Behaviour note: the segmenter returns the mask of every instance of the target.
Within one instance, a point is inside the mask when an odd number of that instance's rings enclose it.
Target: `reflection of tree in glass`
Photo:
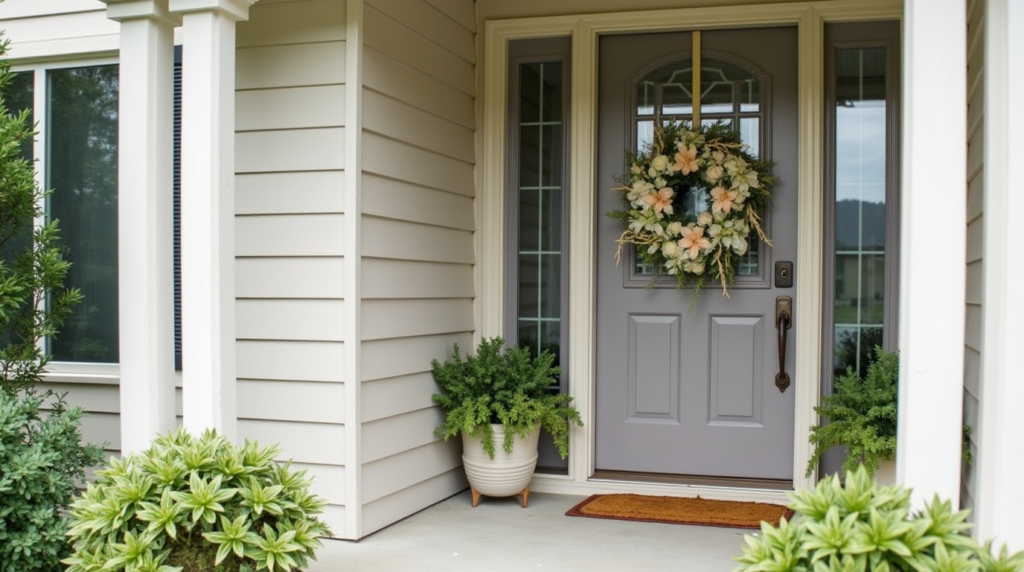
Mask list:
[[[57,361],[118,362],[117,299],[117,170],[118,136],[118,66],[99,66],[50,71],[49,186],[54,189],[50,205],[50,216],[61,221],[65,243],[69,245],[68,259],[73,262],[68,284],[80,288],[85,299],[68,321],[63,336],[54,340],[52,351]]]
[[[868,367],[876,358],[874,348],[882,345],[882,328],[862,328],[837,332],[833,369],[835,375],[844,375],[848,367],[853,367],[858,375],[862,377],[866,376]],[[860,332],[860,341],[859,346],[857,336]]]

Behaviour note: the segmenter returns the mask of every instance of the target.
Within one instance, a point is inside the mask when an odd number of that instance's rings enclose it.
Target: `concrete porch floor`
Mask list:
[[[511,572],[542,570],[594,572],[605,571],[643,571],[730,572],[736,568],[733,558],[741,553],[744,534],[757,531],[572,517],[563,516],[565,512],[586,497],[532,493],[528,508],[520,507],[516,498],[482,498],[477,509],[470,506],[469,492],[465,491],[356,542],[325,540],[308,572],[410,572],[433,571]]]

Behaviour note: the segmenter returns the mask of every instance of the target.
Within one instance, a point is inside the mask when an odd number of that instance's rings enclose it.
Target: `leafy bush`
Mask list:
[[[778,527],[763,522],[760,536],[747,535],[743,555],[735,559],[742,564],[734,572],[939,572],[1019,572],[1024,569],[1024,552],[1008,555],[1005,546],[998,555],[992,553],[991,543],[980,545],[964,532],[971,526],[966,521],[968,511],[953,512],[950,501],[943,502],[937,497],[921,511],[910,512],[910,491],[901,487],[878,487],[863,466],[847,474],[844,487],[836,475],[821,481],[815,489],[790,493],[791,507],[797,513],[791,523],[783,519]]]
[[[305,471],[291,472],[290,464],[280,465],[273,460],[280,452],[279,447],[262,448],[249,440],[239,448],[210,430],[198,439],[181,430],[157,438],[149,450],[120,459],[112,458],[81,498],[73,503],[70,535],[75,554],[63,561],[71,566],[67,572],[111,572],[121,570],[132,572],[174,572],[275,570],[288,571],[305,567],[320,543],[317,537],[331,534],[326,525],[311,515],[321,513],[325,502],[309,493]]]
[[[877,359],[868,366],[867,375],[863,380],[852,368],[835,380],[834,394],[822,396],[822,405],[814,408],[817,413],[828,420],[827,424],[812,426],[810,440],[815,449],[808,463],[806,476],[810,477],[826,450],[838,446],[848,446],[849,453],[842,467],[844,471],[852,471],[862,462],[870,475],[877,470],[881,460],[892,460],[896,452],[897,406],[898,400],[898,354],[885,351],[877,345],[875,349]]]
[[[568,455],[569,421],[583,426],[578,411],[571,405],[572,397],[551,391],[561,370],[553,366],[554,356],[547,349],[534,359],[524,347],[505,347],[503,338],[496,337],[489,340],[482,340],[475,354],[462,359],[458,345],[454,345],[452,359],[442,363],[435,359],[432,363],[433,376],[444,393],[433,395],[433,399],[447,414],[436,433],[446,440],[463,433],[482,439],[484,450],[493,458],[495,453],[492,424],[502,424],[505,430],[503,449],[511,453],[515,435],[525,438],[539,426],[551,434],[562,458]]]
[[[23,155],[23,146],[31,142],[35,133],[28,121],[29,110],[14,115],[0,97],[0,390],[14,392],[40,382],[50,360],[39,340],[55,335],[74,305],[83,298],[78,290],[65,288],[63,283],[71,264],[63,258],[64,249],[59,244],[58,220],[52,219],[32,230],[34,221],[45,219],[44,205],[49,192],[41,190],[35,181],[33,164]],[[5,91],[13,78],[9,62],[0,60],[0,91]],[[0,58],[6,54],[10,42],[4,39],[0,44]]]
[[[0,572],[50,571],[64,569],[59,561],[71,552],[65,538],[67,518],[61,514],[69,506],[76,491],[76,482],[84,479],[84,468],[102,461],[102,449],[93,445],[82,446],[78,429],[82,409],[67,407],[62,397],[49,393],[41,394],[30,388],[20,393],[0,391],[0,506]],[[53,395],[50,412],[44,419],[40,414],[40,406]]]

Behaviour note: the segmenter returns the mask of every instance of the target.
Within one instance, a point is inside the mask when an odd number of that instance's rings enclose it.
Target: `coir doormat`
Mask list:
[[[758,529],[764,520],[777,525],[781,518],[791,519],[794,512],[783,506],[764,503],[710,500],[706,499],[639,495],[635,494],[600,494],[591,496],[568,511],[566,516],[574,516],[664,523]]]

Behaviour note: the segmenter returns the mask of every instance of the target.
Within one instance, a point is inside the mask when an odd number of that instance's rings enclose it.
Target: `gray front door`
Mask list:
[[[620,197],[610,190],[627,167],[623,150],[650,138],[655,120],[691,118],[692,34],[666,33],[602,37],[600,45],[599,90],[599,168],[597,253],[598,279],[596,391],[596,466],[597,470],[782,480],[793,479],[794,385],[812,381],[795,379],[784,393],[773,383],[779,370],[779,337],[775,325],[776,296],[798,296],[794,287],[779,288],[774,279],[775,261],[795,261],[797,244],[797,35],[795,27],[706,31],[701,34],[701,122],[721,120],[733,123],[753,152],[774,161],[777,180],[766,229],[775,246],[758,245],[743,262],[728,299],[711,283],[689,313],[691,290],[677,291],[673,277],[666,277],[655,288],[647,288],[652,270],[636,263],[631,252],[616,266],[614,255],[621,225],[603,215],[620,207]],[[793,375],[795,328],[788,331],[787,371]]]

